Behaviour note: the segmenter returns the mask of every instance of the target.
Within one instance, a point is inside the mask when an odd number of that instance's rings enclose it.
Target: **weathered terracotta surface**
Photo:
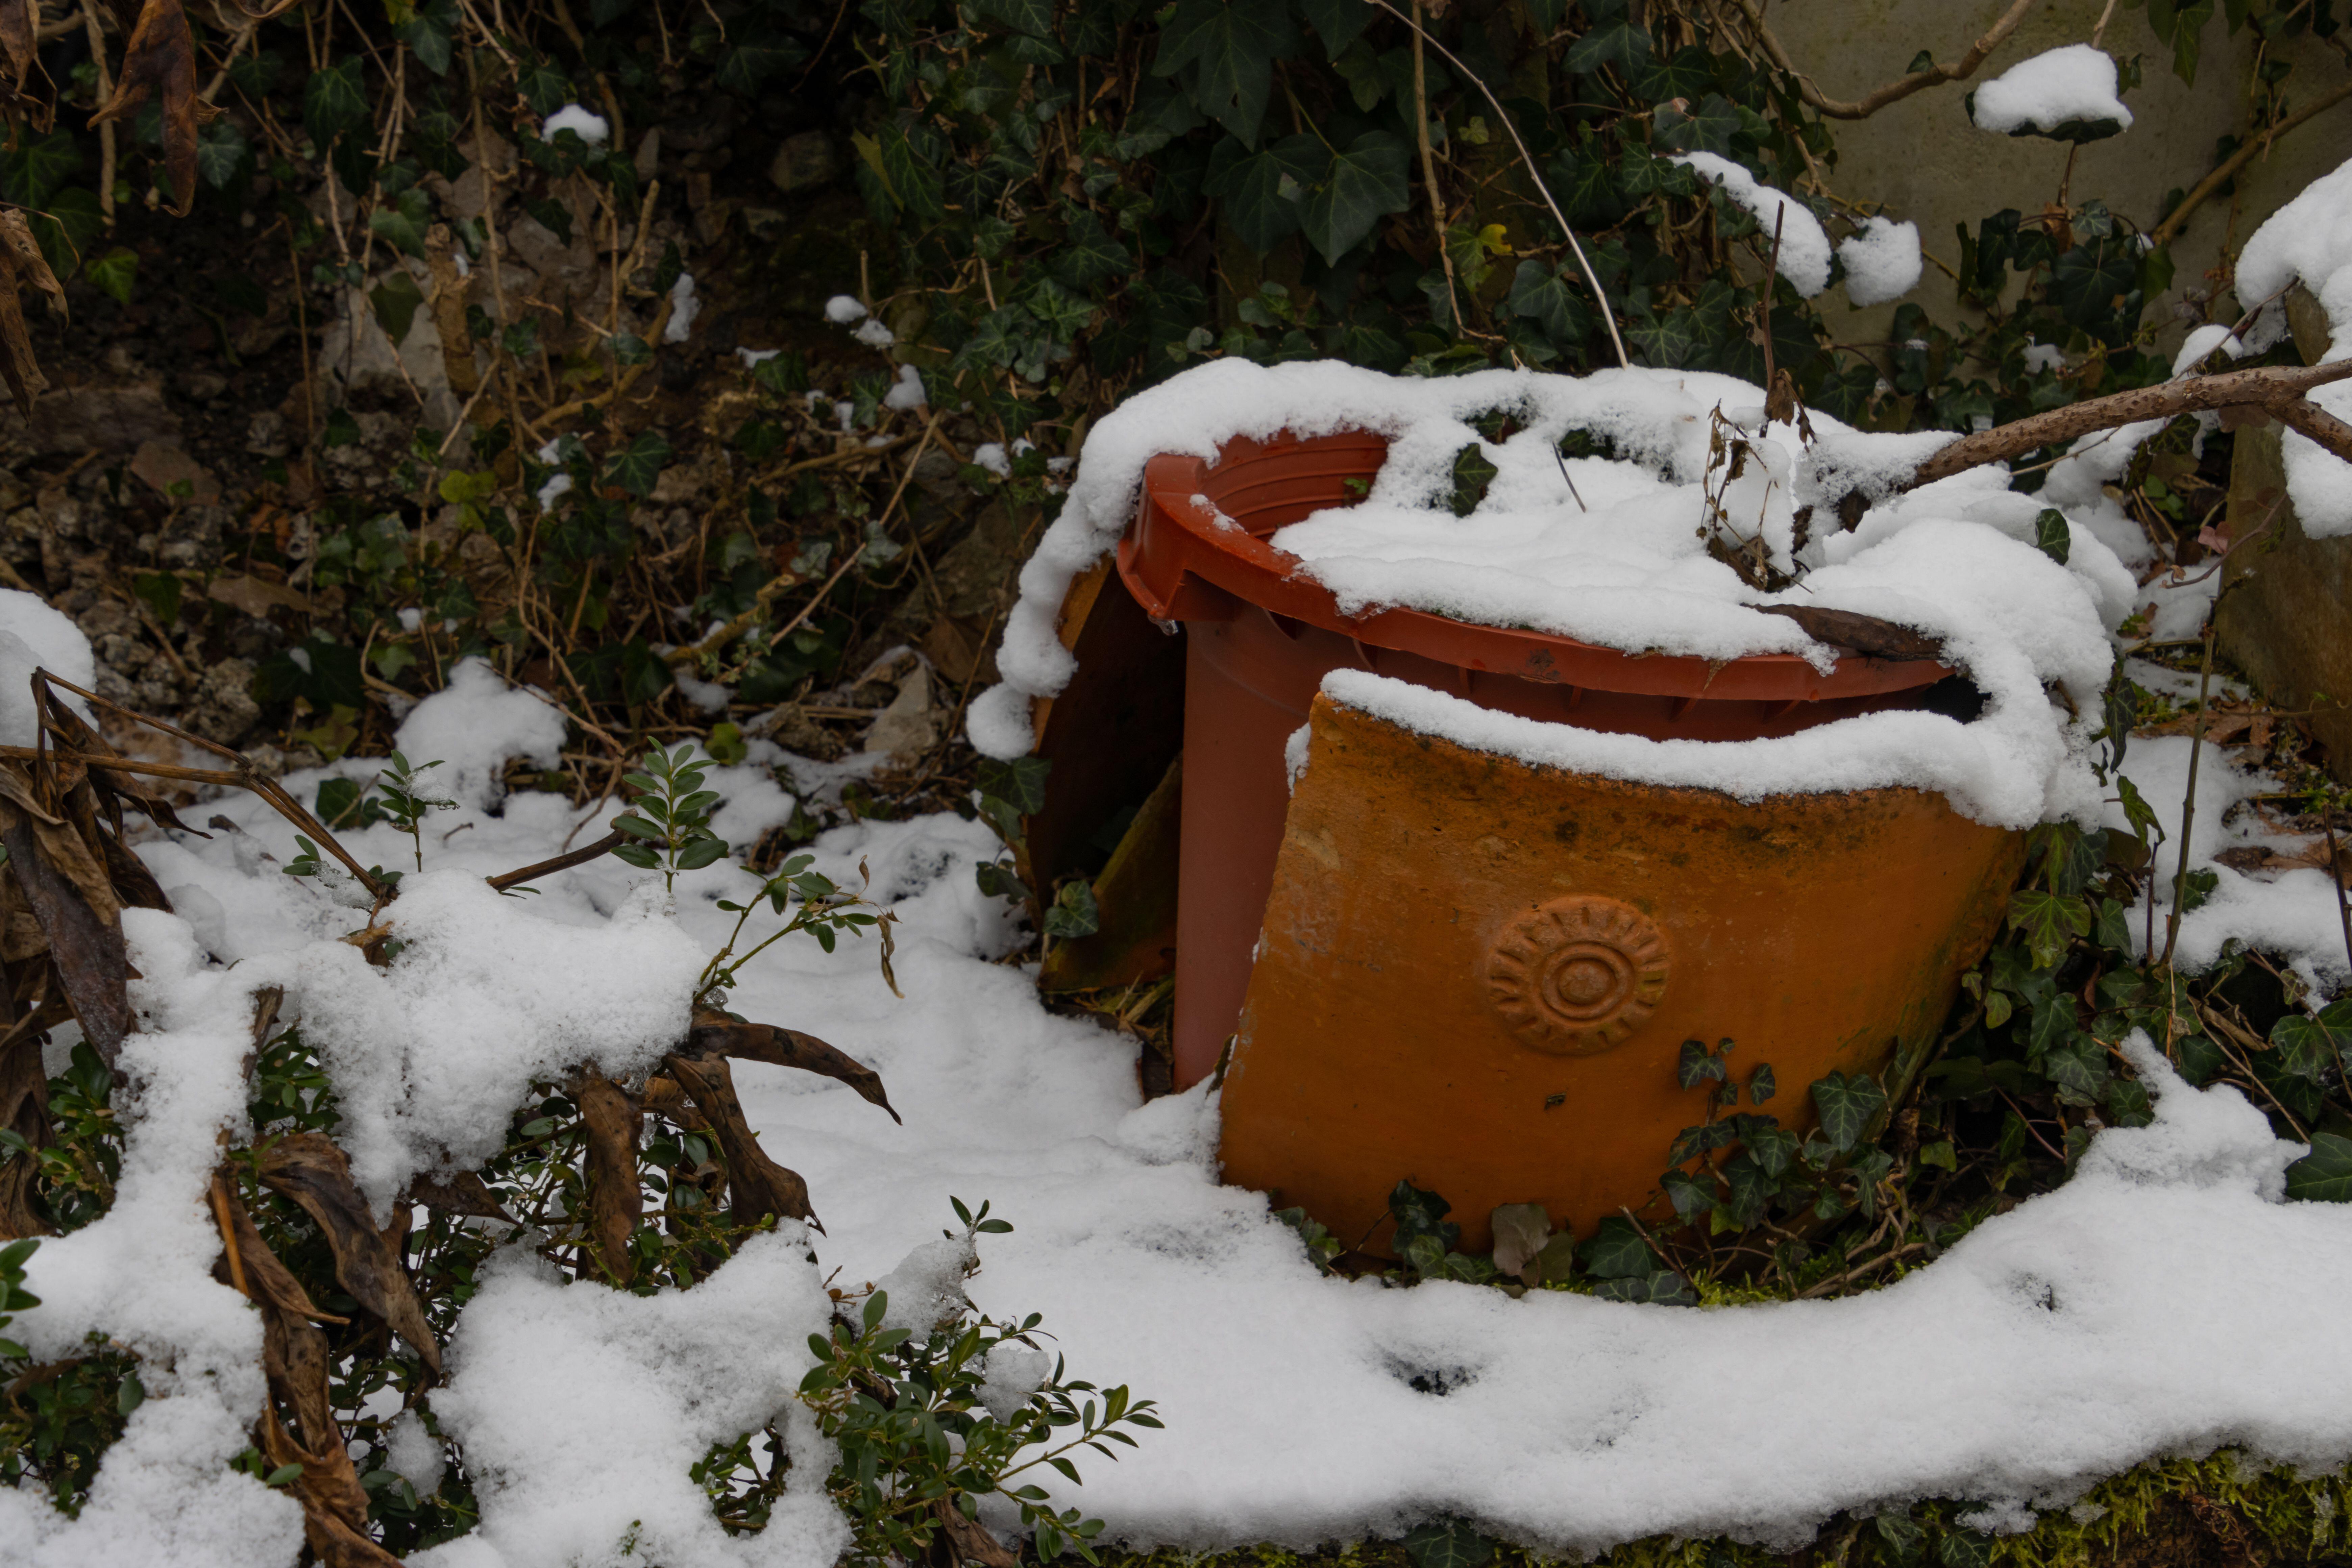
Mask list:
[[[1811,1121],[1805,1086],[1832,1069],[1915,1074],[1968,968],[1990,944],[2023,855],[2023,837],[1962,819],[1938,795],[1907,789],[1773,798],[1748,805],[1712,792],[1638,785],[1538,768],[1418,735],[1317,698],[1310,763],[1290,802],[1223,1099],[1224,1178],[1304,1208],[1349,1242],[1379,1232],[1388,1191],[1402,1177],[1451,1199],[1468,1249],[1484,1249],[1494,1205],[1536,1200],[1583,1233],[1622,1205],[1654,1219],[1671,1215],[1654,1186],[1675,1131],[1704,1118],[1704,1093],[1677,1088],[1674,1066],[1683,1040],[1734,1038],[1736,1077],[1770,1062],[1780,1091],[1763,1110],[1797,1127]]]
[[[1326,507],[1348,504],[1386,458],[1385,438],[1357,431],[1308,439],[1232,440],[1213,463],[1166,455],[1148,464],[1138,519],[1118,547],[1118,575],[1142,615],[1183,624],[1182,707],[1185,753],[1173,1031],[1174,1084],[1184,1089],[1213,1072],[1238,1020],[1287,804],[1283,744],[1300,725],[1325,675],[1354,667],[1452,693],[1479,706],[1582,728],[1678,739],[1735,741],[1785,734],[1876,709],[1922,706],[1949,670],[1930,661],[1898,662],[1846,653],[1825,673],[1794,654],[1761,655],[1715,663],[1691,657],[1640,656],[1529,630],[1476,625],[1399,607],[1345,616],[1330,594],[1265,542],[1275,531]],[[1066,798],[1097,798],[1062,778],[1063,735],[1086,752],[1105,743],[1093,725],[1065,723],[1065,708],[1105,691],[1132,704],[1148,672],[1113,662],[1094,664],[1082,645],[1079,673],[1046,718],[1041,750],[1056,760],[1049,813]],[[1073,589],[1065,616],[1072,621],[1114,596],[1086,579]],[[1102,767],[1081,754],[1077,768]]]

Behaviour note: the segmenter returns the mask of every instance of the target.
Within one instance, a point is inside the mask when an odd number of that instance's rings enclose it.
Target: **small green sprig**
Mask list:
[[[865,912],[871,906],[861,894],[847,892],[828,878],[812,868],[814,858],[804,854],[788,858],[746,902],[718,900],[719,909],[739,915],[725,944],[710,960],[697,984],[697,1000],[705,1006],[718,1006],[724,992],[733,987],[740,969],[766,947],[795,931],[807,931],[829,954],[835,951],[840,931],[862,934],[866,928],[875,928],[880,939],[880,965],[887,983],[898,993],[891,963],[895,945],[890,928],[896,918],[888,911]],[[750,919],[764,900],[777,916],[784,916],[794,897],[799,900],[784,924],[737,957],[734,950]]]
[[[640,770],[625,775],[625,782],[635,793],[631,811],[615,819],[613,827],[634,839],[613,852],[626,863],[646,869],[662,869],[667,889],[674,890],[676,874],[709,865],[729,852],[728,843],[709,830],[709,812],[721,799],[718,794],[702,787],[710,763],[693,761],[691,747],[681,745],[670,751],[652,750],[641,760]]]
[[[414,766],[397,750],[392,753],[389,765],[379,773],[374,785],[383,797],[382,816],[411,837],[415,867],[422,870],[421,826],[423,822],[435,811],[455,809],[457,802],[435,792],[423,776],[427,771],[443,765],[439,760]]]

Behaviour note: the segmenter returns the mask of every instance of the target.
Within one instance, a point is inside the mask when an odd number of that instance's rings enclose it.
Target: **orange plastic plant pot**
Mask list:
[[[1733,1082],[1771,1065],[1778,1093],[1757,1110],[1800,1130],[1813,1121],[1807,1086],[1832,1070],[1885,1073],[1897,1089],[1916,1074],[1969,968],[1990,943],[2024,853],[2024,836],[1969,822],[1933,793],[1904,789],[1769,797],[1749,805],[1710,791],[1635,784],[1530,765],[1433,739],[1317,698],[1308,764],[1291,802],[1222,1101],[1223,1177],[1305,1209],[1351,1244],[1375,1232],[1401,1177],[1450,1199],[1467,1250],[1486,1250],[1495,1205],[1535,1201],[1581,1233],[1625,1207],[1650,1224],[1676,1222],[1658,1186],[1676,1131],[1707,1119],[1707,1089],[1678,1087],[1681,1042],[1731,1040]]]
[[[1788,733],[1863,711],[1917,704],[1925,689],[1953,672],[1938,663],[1844,656],[1827,675],[1795,655],[1761,655],[1715,664],[1695,657],[1639,657],[1547,634],[1475,625],[1404,608],[1350,616],[1265,537],[1322,508],[1349,504],[1386,458],[1382,437],[1354,432],[1308,440],[1230,441],[1215,460],[1162,456],[1148,465],[1139,517],[1118,547],[1118,570],[1133,600],[1152,618],[1187,628],[1174,1034],[1174,1083],[1183,1089],[1213,1072],[1238,1020],[1289,802],[1283,752],[1328,672],[1356,667],[1452,692],[1481,706],[1591,729],[1675,738],[1730,741]]]

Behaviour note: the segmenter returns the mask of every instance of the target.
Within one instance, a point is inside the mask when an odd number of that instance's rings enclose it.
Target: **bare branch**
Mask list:
[[[1829,119],[1861,120],[1922,89],[1972,77],[1990,53],[2011,36],[2031,10],[2034,0],[2014,0],[2009,10],[1953,64],[1930,66],[1879,89],[1856,101],[1829,100],[1795,64],[1769,27],[1754,0],[1738,0],[1739,7],[1757,37],[1776,64],[1795,81],[1801,100]]]
[[[2352,360],[2308,367],[2264,367],[2181,378],[2083,402],[1959,437],[1922,462],[1905,489],[1932,483],[1986,463],[2006,460],[2088,433],[2152,419],[2168,419],[2182,414],[2236,406],[2257,406],[2348,461],[2352,461],[2352,426],[2309,402],[2305,395],[2314,388],[2352,376]]]
[[[626,836],[615,830],[590,845],[551,858],[487,879],[490,888],[500,891],[550,874],[598,858],[626,842]]]

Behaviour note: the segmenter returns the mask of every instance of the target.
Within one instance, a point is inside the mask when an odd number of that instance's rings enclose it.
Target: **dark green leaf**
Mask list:
[[[2078,244],[2057,258],[2051,269],[2048,296],[2069,323],[2092,331],[2118,314],[2118,307],[2124,297],[2136,291],[2138,258],[2136,237],[2112,236]]]
[[[1196,65],[1198,106],[1249,146],[1255,143],[1272,79],[1272,63],[1293,53],[1298,41],[1286,9],[1249,0],[1180,0],[1174,16],[1161,32],[1154,74],[1171,76],[1187,65]]]
[[[1494,1556],[1493,1543],[1460,1521],[1440,1520],[1423,1524],[1405,1535],[1402,1545],[1412,1568],[1483,1568]]]
[[[368,296],[373,314],[394,345],[403,344],[425,300],[421,288],[404,267],[395,267]]]
[[[1655,1270],[1643,1275],[1603,1279],[1595,1285],[1592,1293],[1595,1299],[1627,1302],[1680,1306],[1695,1305],[1696,1300],[1683,1275],[1670,1270]]]
[[[2342,1203],[2352,1202],[2352,1140],[2333,1132],[2319,1131],[2312,1134],[2310,1153],[2286,1167],[2286,1194],[2290,1199]]]
[[[1613,65],[1631,74],[1645,65],[1651,58],[1651,41],[1645,29],[1623,16],[1596,25],[1571,45],[1562,61],[1563,69],[1581,75],[1596,74],[1603,66]]]
[[[1585,1274],[1599,1279],[1644,1279],[1661,1267],[1661,1261],[1633,1223],[1618,1215],[1603,1219],[1592,1237],[1579,1247],[1580,1260]]]
[[[136,253],[127,247],[117,247],[85,265],[84,276],[96,287],[121,304],[129,304],[137,271],[138,258]]]
[[[1047,759],[1024,756],[1008,761],[984,760],[979,767],[975,782],[983,796],[1003,801],[1020,816],[1033,815],[1045,805],[1046,783],[1051,765]]]
[[[362,78],[362,59],[356,55],[312,72],[304,88],[302,119],[315,145],[322,150],[338,138],[371,121],[371,113]]]
[[[1090,886],[1083,880],[1074,880],[1061,887],[1053,906],[1045,912],[1045,930],[1055,937],[1066,939],[1090,936],[1099,929],[1100,918],[1095,896]]]
[[[673,450],[657,431],[646,430],[635,437],[629,447],[611,459],[604,479],[641,499],[650,496],[665,462]]]
[[[1312,188],[1301,205],[1301,227],[1328,264],[1333,264],[1370,233],[1381,216],[1405,209],[1411,204],[1410,151],[1402,140],[1385,131],[1366,131],[1331,159],[1325,178]]]
[[[1700,1040],[1685,1039],[1679,1048],[1676,1068],[1676,1078],[1679,1088],[1688,1089],[1704,1081],[1724,1081],[1727,1070],[1726,1062]]]
[[[1822,1133],[1834,1150],[1842,1153],[1854,1147],[1887,1102],[1885,1090],[1868,1075],[1832,1073],[1812,1084],[1811,1091],[1820,1116]]]

